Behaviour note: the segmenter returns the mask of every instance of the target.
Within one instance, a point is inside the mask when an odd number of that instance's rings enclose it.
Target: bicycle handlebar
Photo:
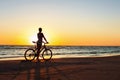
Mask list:
[[[47,42],[43,42],[42,40],[42,43],[46,44],[50,44]],[[37,44],[37,41],[32,41],[32,42]]]
[[[36,43],[38,42],[32,41],[32,43]]]

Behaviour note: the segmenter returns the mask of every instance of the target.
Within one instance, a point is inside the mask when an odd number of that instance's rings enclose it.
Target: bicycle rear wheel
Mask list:
[[[45,49],[42,54],[42,58],[46,61],[50,60],[52,57],[52,51],[49,49]]]
[[[33,49],[27,49],[25,52],[24,56],[26,60],[30,60],[28,61],[34,60],[35,56],[35,50]]]

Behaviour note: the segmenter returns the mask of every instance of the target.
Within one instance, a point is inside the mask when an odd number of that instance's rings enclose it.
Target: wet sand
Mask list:
[[[33,62],[21,60],[0,61],[0,80],[120,80],[120,56],[115,56],[113,57],[108,57],[90,58],[69,58],[53,59],[50,61],[46,62],[42,61],[41,62],[31,61]]]

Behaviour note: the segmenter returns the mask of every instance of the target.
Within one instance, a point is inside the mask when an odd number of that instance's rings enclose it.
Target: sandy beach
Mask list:
[[[120,80],[120,56],[115,56],[113,57],[107,57],[89,58],[69,58],[53,59],[50,61],[46,62],[42,61],[41,62],[31,61],[33,62],[21,60],[0,61],[0,80]]]

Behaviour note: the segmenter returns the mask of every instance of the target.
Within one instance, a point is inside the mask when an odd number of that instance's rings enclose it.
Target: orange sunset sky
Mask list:
[[[36,35],[38,32],[38,28],[41,27],[43,28],[43,32],[47,39],[51,46],[52,45],[83,45],[104,46],[120,46],[120,0],[0,0],[0,45],[30,45],[32,40],[38,40],[36,39]]]

